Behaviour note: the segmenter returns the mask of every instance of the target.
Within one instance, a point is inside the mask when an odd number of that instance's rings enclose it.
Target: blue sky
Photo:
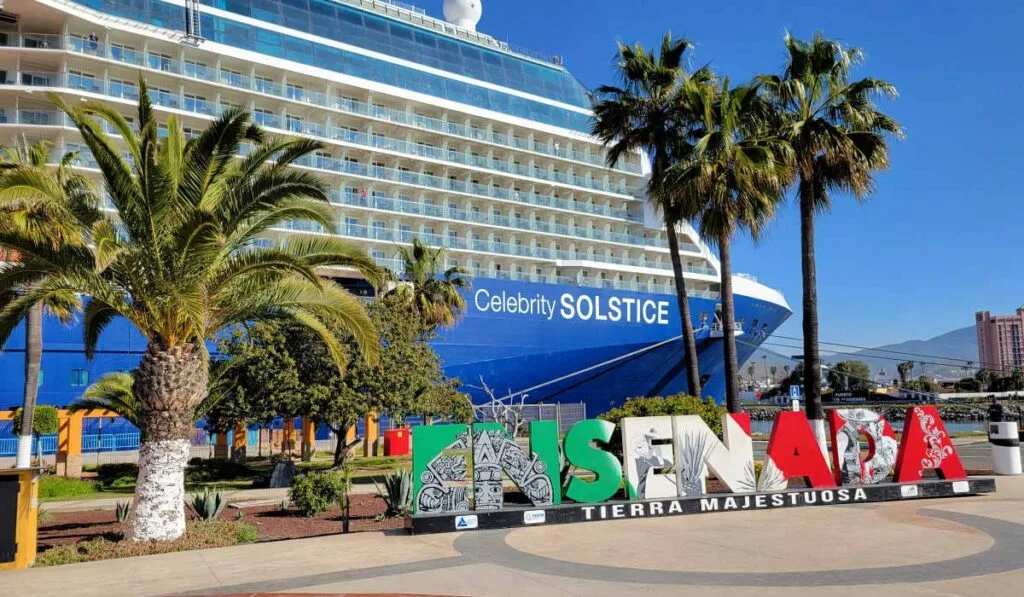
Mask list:
[[[779,71],[784,59],[782,37],[786,29],[803,38],[817,31],[866,50],[867,62],[856,73],[886,79],[896,84],[902,97],[883,106],[906,127],[907,139],[892,146],[892,169],[878,177],[878,189],[865,205],[837,196],[832,213],[818,219],[817,239],[821,340],[870,346],[931,336],[972,324],[974,311],[1010,312],[1024,302],[1024,203],[1017,178],[1024,119],[1019,116],[1022,86],[1024,8],[1012,2],[912,1],[866,0],[858,3],[797,0],[762,2],[684,2],[680,0],[483,0],[484,15],[478,30],[516,44],[561,55],[574,74],[590,88],[613,80],[612,60],[616,40],[655,45],[666,30],[696,41],[693,64],[711,63],[717,71],[741,82],[758,72]],[[790,197],[765,239],[757,247],[742,239],[734,251],[735,271],[755,273],[764,283],[782,289],[796,312],[778,334],[800,336],[799,215]],[[439,17],[441,1],[418,0],[418,4]]]

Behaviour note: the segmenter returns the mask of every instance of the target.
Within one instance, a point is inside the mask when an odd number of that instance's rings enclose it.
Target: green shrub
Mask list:
[[[97,475],[104,488],[132,487],[136,484],[139,470],[137,464],[133,463],[112,463],[100,465],[97,469]]]
[[[720,406],[711,398],[702,399],[684,394],[679,394],[667,397],[637,397],[627,399],[622,407],[612,409],[598,417],[618,425],[622,418],[635,417],[672,415],[697,415],[709,426],[716,435],[721,435],[722,431],[721,418],[726,411],[724,407]]]
[[[57,499],[81,496],[96,493],[100,491],[100,485],[92,481],[68,478],[56,476],[42,476],[39,481],[39,485],[38,494],[41,499]]]
[[[341,476],[327,471],[312,472],[298,478],[291,489],[289,495],[290,499],[304,516],[313,517],[327,510],[334,504],[338,502],[345,493],[344,480]]]
[[[217,489],[205,488],[202,492],[194,493],[190,502],[188,502],[189,507],[199,520],[206,521],[211,521],[216,519],[227,505],[227,500],[226,495]]]
[[[36,560],[35,566],[39,567],[165,553],[217,547],[223,547],[252,542],[258,540],[258,531],[254,526],[236,522],[214,521],[190,523],[184,535],[175,541],[165,542],[136,542],[124,541],[116,535],[100,537],[73,544],[56,546],[39,555]]]
[[[194,459],[190,460],[185,473],[185,484],[195,484],[249,478],[253,476],[253,471],[245,465],[224,459]]]
[[[385,476],[384,481],[384,491],[374,483],[381,498],[385,501],[386,507],[385,512],[378,516],[377,520],[383,520],[405,516],[411,513],[412,503],[412,479],[411,470],[396,470],[392,473]]]
[[[257,528],[253,525],[237,523],[235,534],[238,543],[253,543],[259,541],[259,534]]]
[[[59,427],[59,421],[57,408],[53,406],[41,405],[36,405],[33,420],[33,433],[38,436],[57,434]],[[22,409],[18,408],[14,412],[12,424],[14,436],[21,435]]]

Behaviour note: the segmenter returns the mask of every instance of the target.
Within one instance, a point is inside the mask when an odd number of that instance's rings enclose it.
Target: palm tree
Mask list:
[[[897,365],[897,371],[902,385],[905,387],[911,377],[914,366],[914,361],[905,361],[907,362],[902,362]]]
[[[415,237],[412,242],[412,248],[398,247],[398,255],[403,264],[404,271],[399,277],[404,283],[399,282],[389,293],[406,297],[412,307],[422,318],[424,322],[433,327],[454,325],[466,308],[466,303],[459,290],[470,287],[469,271],[459,266],[443,269],[445,265],[445,252],[443,248],[432,249]]]
[[[320,335],[339,367],[345,363],[345,348],[330,329],[348,329],[370,362],[380,353],[374,328],[359,300],[334,283],[315,274],[319,267],[351,267],[380,284],[380,271],[366,254],[331,237],[291,238],[270,249],[254,243],[271,228],[289,219],[312,220],[330,229],[333,219],[322,181],[289,165],[322,145],[308,140],[286,141],[269,139],[242,109],[228,109],[197,137],[186,141],[180,122],[171,116],[160,133],[145,81],[141,79],[136,128],[109,105],[90,101],[72,108],[55,95],[50,97],[75,125],[100,169],[117,221],[104,217],[88,230],[93,242],[87,246],[64,247],[58,251],[25,235],[0,234],[0,242],[46,265],[30,272],[26,264],[7,264],[0,275],[0,293],[8,289],[12,278],[30,279],[33,286],[0,311],[0,342],[35,304],[74,293],[87,296],[83,317],[85,352],[91,358],[103,329],[118,315],[127,319],[147,338],[147,347],[136,370],[131,391],[142,406],[139,476],[128,537],[133,540],[168,540],[178,538],[185,529],[183,476],[195,408],[207,394],[209,363],[206,342],[230,326],[267,318],[291,318]],[[104,124],[118,131],[120,142],[105,135]],[[236,160],[247,144],[248,156]]]
[[[105,374],[87,388],[81,396],[67,406],[67,411],[72,412],[95,410],[110,410],[139,429],[144,425],[145,407],[133,393],[134,377],[130,372],[115,371]],[[206,396],[195,409],[192,416],[194,422],[204,417],[214,407],[230,388],[229,377],[222,374],[212,379]],[[221,371],[227,368],[221,367]]]
[[[771,378],[773,383],[776,381],[777,377],[778,367],[773,365],[770,368]]]
[[[782,74],[759,76],[758,80],[766,95],[788,119],[780,134],[793,150],[800,212],[803,293],[804,389],[807,413],[820,443],[824,445],[824,415],[821,402],[821,363],[819,350],[814,229],[815,214],[829,210],[833,192],[848,192],[862,201],[874,187],[873,173],[889,166],[886,134],[902,135],[902,129],[896,121],[878,110],[873,101],[876,97],[896,97],[895,86],[872,77],[850,82],[850,68],[863,61],[863,53],[817,34],[810,42],[795,39],[787,33],[784,40],[789,59]]]
[[[45,141],[21,142],[0,151],[0,212],[3,216],[0,228],[6,234],[17,234],[30,238],[35,242],[48,245],[48,250],[59,251],[66,243],[84,245],[86,238],[82,233],[83,227],[91,225],[99,218],[99,212],[90,192],[87,178],[75,172],[69,167],[74,154],[66,155],[56,167],[48,166],[52,145]],[[19,440],[16,461],[16,467],[28,467],[31,453],[33,421],[41,367],[44,310],[66,324],[72,318],[78,300],[68,292],[32,306],[24,315],[25,349],[25,372],[23,402],[24,422]],[[11,280],[6,294],[10,300],[29,289],[36,279],[32,274],[40,265],[32,255],[25,255],[20,258],[25,267],[11,269],[10,273],[22,277],[20,281]]]
[[[726,402],[729,412],[741,412],[738,378],[739,369],[735,336],[735,313],[732,286],[731,240],[739,230],[745,230],[756,240],[773,215],[789,176],[787,147],[776,135],[778,123],[770,106],[752,85],[730,88],[727,78],[719,84],[690,82],[684,86],[685,101],[703,115],[694,132],[694,149],[689,157],[670,168],[665,176],[665,182],[685,211],[694,214],[695,225],[704,239],[719,248]]]
[[[754,383],[755,366],[752,362],[747,368],[748,376],[749,377],[751,382]]]
[[[674,202],[664,183],[664,176],[673,163],[690,154],[690,126],[697,117],[685,102],[681,92],[684,82],[709,80],[711,76],[707,69],[701,69],[688,76],[681,64],[685,53],[692,45],[689,40],[672,38],[671,33],[663,37],[659,55],[655,56],[638,43],[632,46],[619,43],[616,61],[622,86],[602,86],[597,90],[601,99],[593,107],[595,119],[591,132],[607,146],[607,164],[612,167],[622,158],[639,150],[645,151],[652,161],[652,169],[648,191],[649,197],[663,215],[673,270],[680,316],[689,394],[700,397],[701,384],[695,339],[676,228],[689,217]]]

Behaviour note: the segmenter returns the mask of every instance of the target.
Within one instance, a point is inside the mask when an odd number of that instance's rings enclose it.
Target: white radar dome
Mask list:
[[[474,31],[482,16],[482,0],[445,0],[443,6],[444,17],[447,21],[461,28]]]

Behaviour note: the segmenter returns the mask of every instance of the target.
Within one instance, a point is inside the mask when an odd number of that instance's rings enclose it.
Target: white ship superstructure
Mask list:
[[[0,141],[49,139],[58,153],[80,151],[78,165],[99,174],[73,126],[44,96],[54,91],[69,102],[101,100],[131,116],[138,98],[138,77],[144,76],[160,113],[178,117],[189,130],[199,131],[228,106],[244,106],[271,135],[315,137],[327,147],[301,163],[329,183],[337,227],[333,232],[307,222],[289,222],[264,241],[295,234],[338,234],[363,248],[382,264],[396,269],[395,247],[417,237],[431,245],[446,247],[449,264],[465,266],[474,276],[673,294],[671,261],[659,219],[644,204],[645,160],[639,153],[609,169],[601,143],[589,135],[588,94],[556,58],[536,58],[472,30],[473,18],[453,17],[461,26],[426,16],[423,11],[380,0],[79,0],[6,0],[4,10],[18,18],[0,31]],[[690,296],[713,298],[718,290],[717,261],[686,226],[679,237]]]

